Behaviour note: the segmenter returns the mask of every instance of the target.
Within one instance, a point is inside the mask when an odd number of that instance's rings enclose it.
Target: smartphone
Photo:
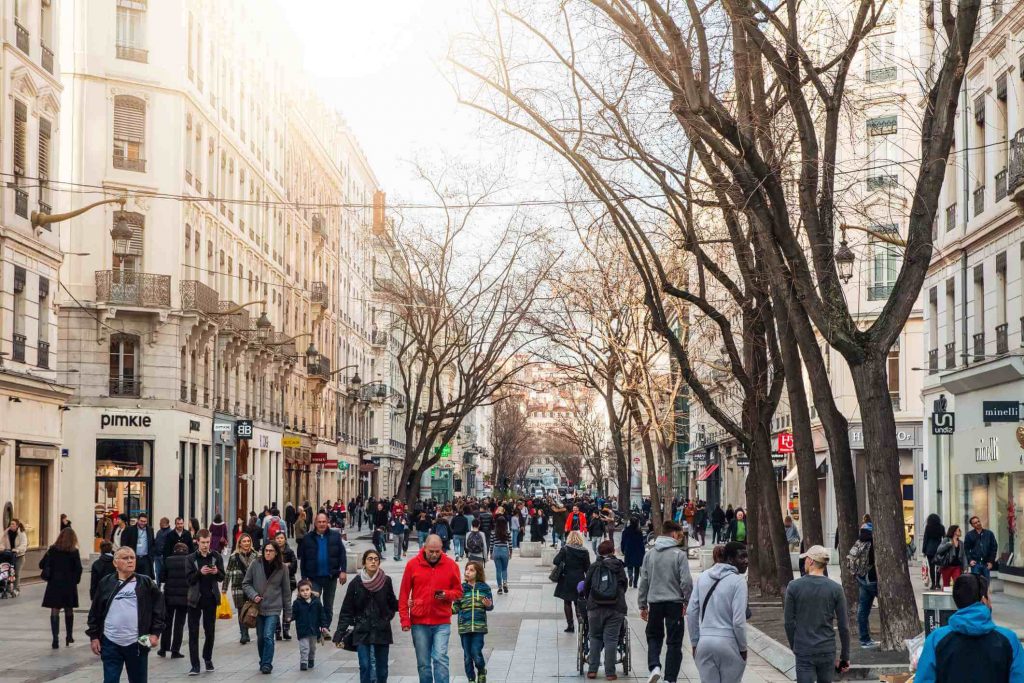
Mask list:
[[[445,599],[445,592],[442,590],[438,590],[440,591],[436,591],[434,595],[435,599],[441,600]]]

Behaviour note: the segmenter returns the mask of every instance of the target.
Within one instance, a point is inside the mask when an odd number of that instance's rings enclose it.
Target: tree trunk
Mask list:
[[[880,641],[884,650],[904,649],[904,640],[918,635],[921,627],[916,608],[916,601],[908,572],[896,426],[887,378],[887,352],[879,352],[869,349],[866,357],[861,364],[850,366],[861,411],[867,467],[867,484],[872,514],[875,560],[878,577],[878,599],[882,628]]]
[[[770,574],[765,578],[770,580],[769,589],[772,596],[781,596],[793,576],[782,517],[780,500],[771,462],[769,428],[767,424],[755,432],[755,438],[750,455],[751,466],[749,476],[754,476],[761,482],[760,499],[761,506],[759,511],[763,516],[763,521],[760,527],[765,533],[756,549],[764,551],[770,548],[770,552],[762,552],[766,557],[765,569]]]
[[[749,472],[744,485],[747,506],[746,510],[747,536],[748,548],[762,548],[761,540],[764,536],[760,533],[759,522],[764,517],[760,513],[760,484],[756,476]],[[748,579],[748,585],[752,593],[756,590],[759,595],[766,593],[765,579],[769,574],[765,567],[767,553],[755,552],[749,554]]]
[[[824,544],[822,509],[818,491],[815,450],[799,348],[790,321],[790,302],[783,297],[776,296],[774,300],[780,351],[786,376],[786,386],[793,426],[793,437],[800,495],[800,526],[805,547]]]
[[[642,436],[642,441],[646,465],[648,483],[651,493],[651,515],[655,530],[660,530],[664,520],[663,513],[663,502],[659,494],[657,480],[656,455],[649,429],[645,430]],[[641,414],[634,398],[627,400],[627,406],[631,416],[638,429],[642,429],[640,420]],[[619,508],[624,513],[630,508]]]
[[[629,471],[626,465],[627,457],[623,444],[622,431],[622,424],[614,403],[615,388],[614,383],[615,374],[609,371],[603,396],[608,417],[615,457],[616,468],[615,472],[618,485],[617,501],[620,510],[629,510]]]

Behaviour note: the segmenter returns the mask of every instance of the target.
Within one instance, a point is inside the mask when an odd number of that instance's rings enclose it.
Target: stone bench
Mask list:
[[[543,544],[542,542],[524,542],[520,544],[520,556],[523,558],[540,558],[542,550]]]
[[[547,546],[542,549],[540,557],[539,565],[548,567],[553,566],[554,559],[557,554],[557,549]]]

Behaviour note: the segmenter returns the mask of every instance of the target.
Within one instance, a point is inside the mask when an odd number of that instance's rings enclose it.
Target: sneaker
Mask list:
[[[658,683],[662,676],[662,672],[660,667],[656,667],[651,670],[648,679],[648,683]]]
[[[300,663],[300,671],[307,671],[308,667],[306,663]]]
[[[876,641],[870,640],[869,641],[861,642],[859,646],[863,649],[871,649],[878,648],[880,644]]]
[[[477,671],[476,683],[486,683],[486,671]]]
[[[260,669],[260,673],[263,674],[270,674],[271,670],[270,666],[261,666]]]
[[[200,675],[200,671],[199,667],[192,667],[189,672],[187,676],[198,676]]]
[[[166,651],[162,649],[161,649],[157,651],[157,656],[161,657],[162,658],[166,657]]]
[[[171,658],[174,659],[181,659],[185,658],[185,655],[179,652],[172,652],[171,654]]]
[[[314,667],[315,662],[313,657],[309,657],[308,662],[308,669],[313,669]]]
[[[212,660],[206,660],[205,663],[205,668],[207,672],[211,672],[215,670],[215,668],[212,662]]]

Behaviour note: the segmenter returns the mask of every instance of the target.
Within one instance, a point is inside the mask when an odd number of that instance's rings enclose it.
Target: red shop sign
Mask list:
[[[310,456],[310,462],[314,464],[325,464],[327,461],[327,452],[313,452]]]
[[[792,433],[781,433],[777,435],[777,453],[782,454],[790,454],[794,453],[794,441]]]

